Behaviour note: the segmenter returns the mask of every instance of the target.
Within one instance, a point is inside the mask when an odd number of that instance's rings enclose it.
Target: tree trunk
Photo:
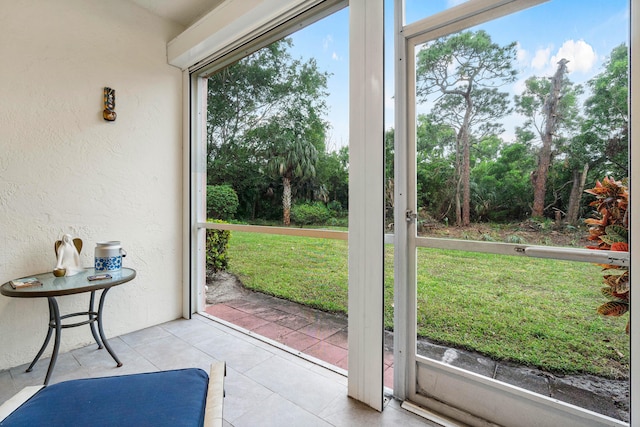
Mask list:
[[[282,198],[283,206],[283,222],[285,226],[290,226],[290,214],[292,197],[291,196],[291,183],[289,178],[284,177],[282,178],[283,184],[283,194]]]
[[[533,176],[534,198],[532,213],[532,217],[542,217],[544,213],[544,202],[546,191],[546,184],[548,172],[551,162],[553,137],[557,128],[558,120],[557,109],[562,85],[563,77],[566,72],[567,59],[561,59],[558,63],[558,68],[552,79],[551,83],[550,92],[544,104],[545,124],[545,128],[541,136],[542,144],[538,157],[538,166],[536,172]]]
[[[461,180],[462,179],[458,178],[456,186],[455,200],[456,222],[456,226],[462,226],[462,219],[461,198],[460,199],[461,192]]]
[[[462,226],[462,206],[461,201],[462,185],[462,155],[461,151],[462,129],[458,133],[456,140],[456,157],[455,172],[456,176],[455,199],[455,208],[456,218],[455,223],[458,227]]]
[[[461,177],[463,190],[462,209],[462,226],[470,226],[470,142],[469,131],[471,118],[471,114],[473,109],[473,103],[471,97],[471,90],[469,86],[467,95],[465,96],[466,104],[466,109],[461,130],[462,160]]]
[[[462,212],[462,226],[470,226],[470,149],[469,145],[468,136],[464,139],[466,140],[463,147],[463,154],[462,177],[463,189]]]
[[[589,164],[585,163],[582,171],[576,170],[573,171],[573,182],[569,202],[567,214],[567,223],[574,226],[578,223],[580,203],[584,189],[589,168]]]

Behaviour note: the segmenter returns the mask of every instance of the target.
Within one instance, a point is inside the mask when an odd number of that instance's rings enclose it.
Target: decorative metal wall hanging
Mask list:
[[[110,88],[108,87],[104,87],[104,105],[103,116],[104,120],[109,121],[115,121],[117,116],[115,109],[115,89]]]

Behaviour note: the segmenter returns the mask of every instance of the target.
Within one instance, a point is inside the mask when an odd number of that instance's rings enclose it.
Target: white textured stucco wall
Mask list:
[[[165,21],[124,0],[36,0],[1,1],[0,6],[0,284],[17,277],[53,270],[56,262],[52,243],[66,232],[83,239],[82,265],[93,266],[93,251],[97,240],[120,240],[128,253],[123,265],[137,269],[138,277],[130,283],[111,289],[106,302],[105,333],[112,337],[181,316],[182,245],[181,228],[182,209],[181,72],[166,63],[166,43],[183,30],[178,25]],[[47,318],[47,299],[19,299],[0,296],[0,370],[31,361],[45,337]],[[61,350],[68,350],[93,342],[88,327],[63,330]],[[102,119],[103,86],[115,88],[117,120],[109,123]],[[88,309],[88,294],[63,297],[59,300],[62,313]]]

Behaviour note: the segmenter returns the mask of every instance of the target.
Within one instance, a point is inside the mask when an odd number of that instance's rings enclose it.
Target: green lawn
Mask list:
[[[599,267],[590,264],[456,251],[449,251],[421,248],[418,252],[418,334],[438,342],[481,352],[494,358],[536,366],[553,372],[572,373],[582,372],[611,377],[624,377],[628,374],[629,354],[628,337],[623,333],[627,318],[604,318],[596,314],[595,308],[602,302]],[[232,232],[229,250],[231,272],[236,274],[248,288],[329,311],[347,313],[347,241],[239,232]],[[385,328],[393,329],[393,247],[387,245],[385,263]]]

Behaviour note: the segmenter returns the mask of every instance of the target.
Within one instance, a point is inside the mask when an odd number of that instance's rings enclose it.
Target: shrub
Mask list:
[[[206,229],[206,270],[212,272],[226,271],[229,259],[228,254],[228,246],[232,231],[228,230]],[[225,223],[222,221],[212,221],[218,223]]]
[[[340,202],[336,200],[332,200],[334,201],[330,201],[327,205],[327,208],[330,212],[332,216],[337,217],[345,216],[345,212]]]
[[[210,218],[225,220],[233,218],[238,208],[239,203],[237,194],[231,186],[226,184],[224,185],[207,185],[207,213]]]
[[[330,217],[326,222],[326,226],[327,225],[335,227],[348,227],[348,217],[342,217],[338,218],[334,217]]]
[[[318,224],[324,224],[331,216],[330,212],[322,202],[317,202],[313,203],[303,203],[294,205],[291,209],[291,218],[294,223],[301,225]]]

